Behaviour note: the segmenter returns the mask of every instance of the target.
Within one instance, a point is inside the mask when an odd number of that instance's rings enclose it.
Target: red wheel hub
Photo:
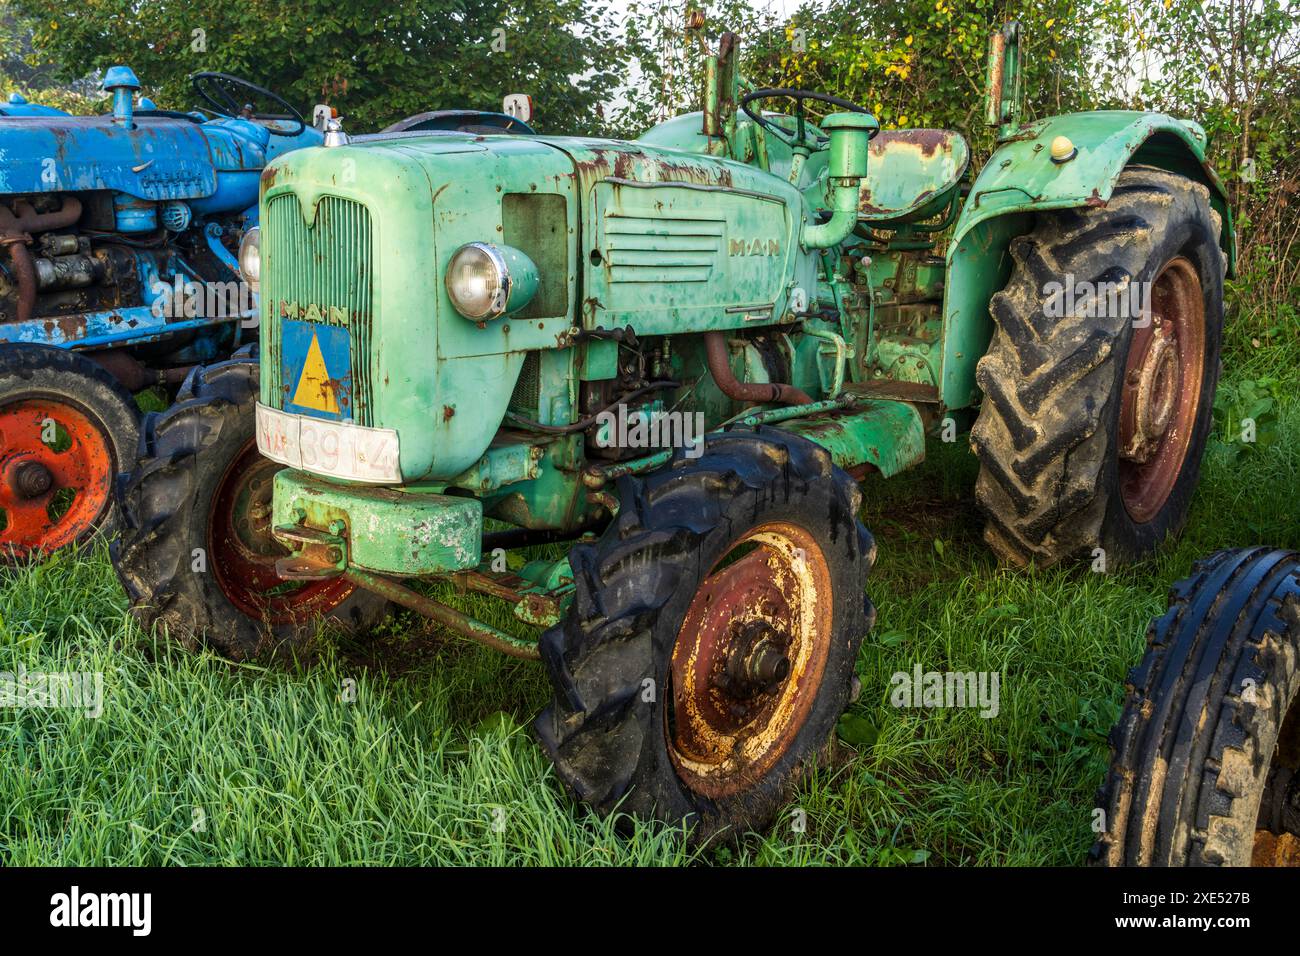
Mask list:
[[[112,483],[117,464],[108,436],[87,410],[58,397],[34,395],[0,405],[0,559],[50,552],[79,541],[94,528],[110,508]]]
[[[700,585],[679,631],[671,662],[671,701],[665,712],[668,749],[678,773],[692,789],[717,800],[752,786],[792,745],[820,689],[832,635],[832,599],[829,567],[819,545],[805,529],[782,522],[759,526],[740,539]]]
[[[215,493],[208,531],[209,555],[218,584],[228,599],[246,615],[274,626],[304,622],[329,613],[351,595],[355,586],[343,578],[305,582],[283,580],[275,571],[275,561],[291,553],[271,535],[273,478],[282,467],[258,454],[255,441],[250,441],[226,470]]]
[[[1119,478],[1121,498],[1132,519],[1139,524],[1153,520],[1166,503],[1182,471],[1198,417],[1205,366],[1205,313],[1201,284],[1193,263],[1181,256],[1170,261],[1157,276],[1151,288],[1149,323],[1135,327],[1127,358],[1119,423]]]

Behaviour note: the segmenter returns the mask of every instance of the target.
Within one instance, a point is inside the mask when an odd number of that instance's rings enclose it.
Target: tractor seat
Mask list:
[[[860,186],[859,219],[878,227],[888,228],[931,218],[943,211],[965,174],[970,158],[969,146],[961,135],[953,131],[934,129],[881,130],[870,143],[867,175]]]

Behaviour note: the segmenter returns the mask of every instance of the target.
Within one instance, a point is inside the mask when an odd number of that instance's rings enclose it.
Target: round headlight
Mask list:
[[[254,227],[245,232],[241,240],[238,253],[238,262],[241,275],[243,279],[254,292],[258,291],[260,280],[260,228]]]
[[[538,285],[538,273],[535,265],[525,254],[511,247],[478,242],[463,245],[453,254],[446,273],[446,287],[453,306],[465,317],[475,321],[488,320],[523,309],[533,297]]]

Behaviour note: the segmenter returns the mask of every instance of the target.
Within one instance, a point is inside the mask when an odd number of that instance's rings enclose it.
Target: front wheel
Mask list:
[[[39,556],[88,541],[97,530],[111,535],[118,517],[111,491],[118,468],[134,455],[140,414],[132,396],[98,364],[69,350],[30,344],[0,344],[0,564]]]
[[[603,815],[616,810],[691,827],[697,840],[726,829],[732,835],[770,822],[800,774],[820,754],[849,698],[858,649],[875,616],[864,590],[875,551],[871,536],[856,519],[861,492],[822,447],[775,429],[762,428],[712,437],[699,459],[680,457],[664,471],[619,483],[619,516],[597,544],[575,546],[570,556],[577,592],[566,619],[543,635],[540,649],[555,691],[554,703],[536,720],[536,733],[568,789]]]
[[[125,527],[111,551],[115,569],[131,600],[133,614],[146,626],[157,626],[186,647],[205,644],[234,659],[244,659],[272,646],[306,639],[327,619],[354,631],[369,627],[383,617],[387,603],[340,578],[292,583],[276,575],[275,562],[289,553],[271,534],[271,500],[274,475],[283,467],[259,455],[255,440],[255,409],[259,382],[257,362],[236,359],[196,370],[181,393],[185,399],[164,413],[148,415],[143,423],[140,458],[119,489]]]

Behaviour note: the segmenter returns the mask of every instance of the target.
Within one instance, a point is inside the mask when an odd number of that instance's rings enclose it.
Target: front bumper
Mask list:
[[[337,540],[341,553],[336,574],[350,566],[381,573],[405,576],[444,574],[477,567],[481,559],[482,529],[482,505],[478,499],[367,486],[347,485],[286,468],[275,475],[273,498],[273,526],[278,539],[297,554],[303,549],[303,531],[318,532]]]

